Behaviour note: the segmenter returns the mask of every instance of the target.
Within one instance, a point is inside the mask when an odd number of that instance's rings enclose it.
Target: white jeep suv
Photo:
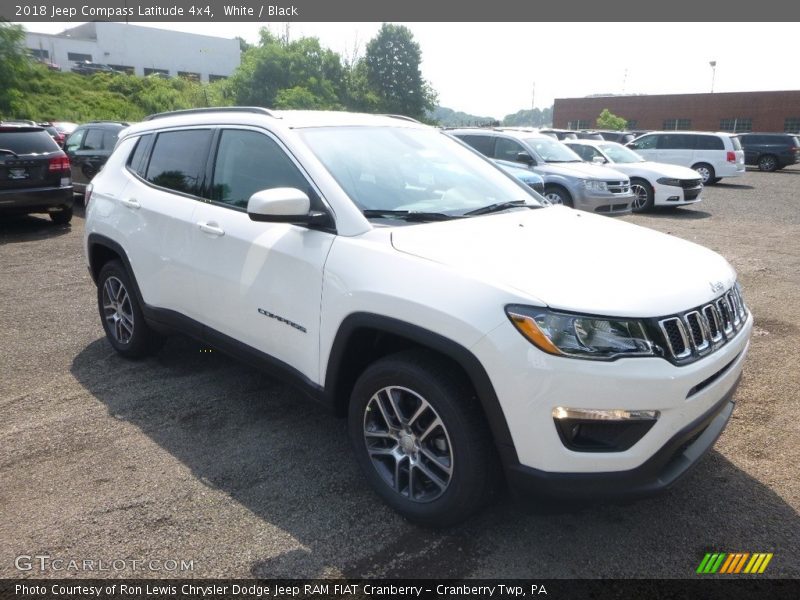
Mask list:
[[[537,194],[464,144],[435,129],[404,118],[328,112],[271,112],[261,108],[196,109],[156,115],[121,132],[118,146],[88,189],[85,250],[107,339],[120,354],[134,359],[156,351],[164,333],[182,332],[282,376],[348,420],[355,457],[372,487],[387,503],[411,520],[436,527],[456,523],[478,509],[503,478],[514,490],[548,496],[644,495],[670,486],[710,448],[728,421],[753,326],[731,267],[721,256],[700,246],[630,224],[560,206],[542,207]],[[647,255],[629,249],[649,247]]]

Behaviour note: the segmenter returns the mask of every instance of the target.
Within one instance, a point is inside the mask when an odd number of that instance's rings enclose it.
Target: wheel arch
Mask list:
[[[106,263],[112,260],[120,260],[125,268],[131,280],[133,291],[140,306],[145,307],[146,306],[144,302],[133,270],[128,257],[122,246],[115,241],[103,235],[95,233],[91,233],[88,237],[87,244],[87,251],[89,263],[89,270],[93,280],[96,284],[100,271]]]
[[[325,376],[325,390],[336,414],[340,416],[346,415],[353,386],[364,369],[378,358],[403,350],[418,348],[434,352],[452,363],[471,385],[477,396],[492,433],[495,445],[504,464],[516,464],[518,459],[508,425],[491,381],[483,366],[474,354],[459,343],[424,328],[393,318],[371,313],[354,313],[345,318],[341,324],[332,345]]]

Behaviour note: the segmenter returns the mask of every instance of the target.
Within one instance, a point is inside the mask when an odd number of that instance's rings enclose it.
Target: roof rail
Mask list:
[[[91,124],[100,124],[107,123],[118,124],[126,126],[130,126],[130,123],[124,121],[118,120],[93,120],[86,123]]]
[[[242,112],[261,114],[275,118],[280,118],[268,109],[261,107],[249,106],[247,107],[210,107],[187,109],[158,113],[147,116],[142,120],[147,121],[161,118],[193,114],[199,114],[217,112],[225,112],[227,113]]]
[[[409,117],[405,115],[395,114],[380,114],[380,116],[384,116],[386,117],[399,119],[416,123],[421,124],[422,124],[419,120]]]

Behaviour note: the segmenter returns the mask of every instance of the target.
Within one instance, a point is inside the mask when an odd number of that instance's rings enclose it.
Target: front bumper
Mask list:
[[[696,203],[702,201],[702,186],[694,188],[685,188],[677,186],[665,185],[656,182],[653,184],[654,196],[654,204],[661,206],[676,206]]]
[[[710,449],[721,434],[728,422],[734,409],[733,396],[739,382],[738,378],[729,391],[711,408],[677,433],[655,454],[639,467],[625,471],[589,473],[553,473],[519,465],[509,465],[506,471],[509,485],[514,493],[519,496],[542,498],[604,499],[644,497],[658,493],[668,488],[689,472]]]
[[[608,192],[591,192],[584,189],[573,192],[574,208],[590,212],[607,215],[618,215],[629,214],[632,210],[631,206],[635,196],[631,193],[623,194],[615,194]]]

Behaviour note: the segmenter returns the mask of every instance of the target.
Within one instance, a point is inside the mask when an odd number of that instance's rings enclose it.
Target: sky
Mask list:
[[[593,94],[624,94],[695,93],[711,91],[712,77],[715,92],[782,90],[800,89],[800,72],[795,63],[798,36],[796,23],[403,23],[411,30],[422,51],[422,74],[439,94],[439,105],[472,114],[500,118],[522,109],[549,107],[559,97],[580,97]],[[289,37],[317,36],[323,45],[345,56],[364,53],[367,42],[379,31],[380,23],[294,23],[289,24]],[[134,24],[230,38],[239,36],[255,44],[262,23],[138,23]],[[21,23],[31,32],[56,33],[80,23]],[[274,33],[285,33],[286,23],[273,23],[268,26]],[[768,56],[755,49],[769,48]],[[708,64],[716,61],[715,70]]]

